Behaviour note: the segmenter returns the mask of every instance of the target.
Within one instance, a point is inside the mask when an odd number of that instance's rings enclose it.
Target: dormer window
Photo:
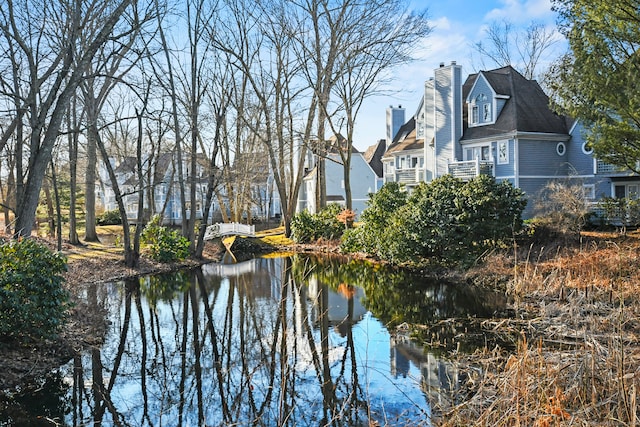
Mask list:
[[[487,94],[482,93],[473,98],[469,105],[471,118],[470,125],[480,125],[486,123],[492,122],[491,111],[491,103],[488,99]]]
[[[472,105],[472,124],[478,124],[479,122],[479,110],[477,105]]]

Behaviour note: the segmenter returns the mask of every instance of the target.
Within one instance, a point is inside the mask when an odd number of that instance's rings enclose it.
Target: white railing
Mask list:
[[[257,264],[255,259],[249,261],[232,264],[226,264],[210,263],[202,266],[202,272],[206,275],[221,277],[236,277],[241,275],[255,273]]]
[[[631,171],[627,168],[611,164],[605,162],[597,159],[596,164],[596,174],[610,175],[613,174],[631,174]]]
[[[211,225],[207,227],[204,238],[206,240],[212,239],[217,237],[233,235],[240,235],[254,237],[255,235],[255,225],[248,225],[237,223],[217,223]]]
[[[494,175],[493,162],[487,161],[481,161],[478,159],[469,161],[450,162],[448,165],[448,173],[457,178],[467,181],[481,175]]]
[[[404,184],[416,184],[424,181],[424,169],[416,167],[417,168],[399,169],[395,168],[385,174],[385,182],[396,182]]]

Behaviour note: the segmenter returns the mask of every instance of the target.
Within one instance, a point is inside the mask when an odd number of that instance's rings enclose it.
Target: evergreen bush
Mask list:
[[[522,213],[526,205],[523,193],[506,181],[498,182],[492,177],[482,175],[467,183],[448,175],[417,186],[409,197],[397,186],[385,185],[378,194],[372,196],[370,204],[360,217],[363,222],[362,230],[348,232],[341,247],[346,251],[363,250],[395,263],[411,262],[415,263],[425,260],[435,260],[439,263],[465,265],[476,260],[483,252],[504,242],[522,227]]]
[[[66,260],[62,254],[53,252],[43,245],[31,239],[10,240],[0,245],[0,341],[23,341],[53,338],[60,330],[65,320],[69,306],[69,295],[63,287],[64,279],[62,274],[66,269]]]
[[[171,230],[164,226],[160,225],[160,215],[154,215],[144,228],[141,237],[141,242],[148,246],[150,257],[157,262],[165,263],[179,261],[186,259],[190,254],[189,250],[190,244],[189,240],[183,236],[176,230]]]
[[[302,243],[307,243],[316,241],[322,238],[330,240],[340,238],[345,230],[345,225],[339,218],[344,209],[339,204],[331,204],[326,207],[316,214],[311,214],[307,211],[303,211],[297,214],[292,218],[291,225],[291,237],[295,242]]]
[[[122,224],[122,220],[119,209],[111,210],[104,212],[96,218],[96,225],[118,225]]]
[[[382,250],[385,245],[386,234],[392,217],[398,209],[406,204],[407,200],[407,192],[403,190],[399,184],[394,182],[390,182],[383,185],[378,192],[371,194],[367,206],[360,217],[361,225],[355,228],[346,230],[341,243],[341,249],[346,252],[350,253],[357,252],[365,252],[377,256],[381,255]]]

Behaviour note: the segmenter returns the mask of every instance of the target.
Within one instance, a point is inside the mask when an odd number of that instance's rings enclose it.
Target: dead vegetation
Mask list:
[[[510,279],[506,283],[507,292],[513,297],[514,318],[482,322],[485,334],[511,337],[517,344],[515,351],[507,351],[497,346],[468,355],[456,356],[460,368],[468,373],[453,399],[458,404],[437,408],[436,424],[442,426],[618,426],[637,426],[640,422],[638,395],[640,384],[640,233],[624,236],[614,233],[583,233],[580,239],[546,247],[534,245],[517,248],[510,256],[498,255],[484,267],[492,270],[488,275],[495,278],[500,270]]]

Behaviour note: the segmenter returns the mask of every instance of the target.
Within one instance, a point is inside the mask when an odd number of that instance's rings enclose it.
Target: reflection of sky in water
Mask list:
[[[112,324],[106,342],[99,352],[102,369],[94,363],[97,352],[86,351],[81,358],[85,386],[79,399],[82,403],[75,406],[67,419],[69,426],[92,420],[91,410],[95,407],[95,395],[91,387],[92,370],[101,375],[112,405],[104,407],[103,425],[115,424],[114,417],[130,425],[177,425],[179,421],[190,426],[202,424],[199,413],[208,425],[225,425],[229,421],[248,426],[269,395],[260,425],[319,425],[322,419],[323,393],[314,364],[312,344],[308,340],[309,334],[313,337],[317,363],[322,363],[321,338],[321,312],[318,296],[319,285],[281,288],[282,260],[254,261],[252,274],[247,272],[247,265],[241,265],[245,270],[240,276],[220,277],[215,269],[205,270],[205,284],[184,292],[177,292],[173,299],[150,304],[143,296],[136,305],[136,297],[127,299],[122,284],[102,286],[97,300],[108,297]],[[335,392],[336,412],[341,412],[339,425],[350,425],[355,418],[365,424],[366,409],[354,404],[354,382],[358,381],[355,395],[360,402],[367,402],[374,417],[391,425],[414,425],[424,421],[429,410],[422,384],[423,361],[399,357],[392,347],[387,329],[359,303],[364,291],[357,289],[354,299],[352,332],[354,353],[353,361],[349,347],[348,326],[339,324],[348,312],[347,298],[333,291],[326,300],[325,313],[329,313],[328,333],[330,373]],[[282,323],[277,329],[278,321],[286,322],[286,356],[281,354]],[[283,401],[295,409],[287,422],[281,419]],[[218,346],[214,347],[208,321],[214,325]],[[67,378],[72,382],[73,362],[66,366]],[[277,337],[277,352],[271,357],[273,337]],[[215,370],[216,350],[221,358],[220,370]],[[228,404],[230,415],[225,418],[222,402]],[[118,372],[113,383],[109,382],[115,368]],[[199,362],[196,356],[196,346],[201,346]],[[279,321],[279,307],[286,311]],[[283,366],[295,368],[285,373]],[[287,303],[279,306],[282,295]],[[224,375],[221,387],[218,374]],[[186,337],[185,353],[181,345]],[[295,345],[299,356],[293,355]]]

